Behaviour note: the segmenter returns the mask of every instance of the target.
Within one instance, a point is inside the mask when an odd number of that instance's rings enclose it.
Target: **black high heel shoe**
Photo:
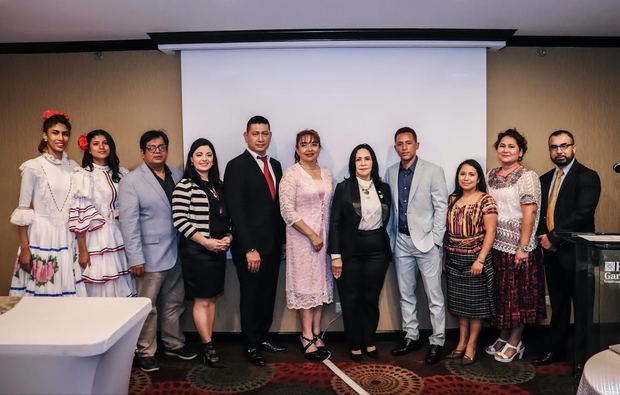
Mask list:
[[[323,340],[323,336],[321,334],[317,334],[319,335],[313,333],[314,338],[315,340],[315,344],[318,350],[324,354],[329,356],[330,352],[326,346],[324,345],[322,346],[316,345],[316,341],[321,340],[321,341]]]
[[[223,368],[226,366],[220,363],[220,359],[211,341],[210,343],[203,344],[203,364],[212,368]]]
[[[313,345],[315,345],[317,338],[315,337],[311,339],[304,337],[303,334],[300,334],[301,342],[302,352],[307,360],[315,362],[321,361],[325,358],[325,354],[318,349],[314,351],[310,352],[306,351]],[[304,340],[308,342],[304,347],[303,343]]]

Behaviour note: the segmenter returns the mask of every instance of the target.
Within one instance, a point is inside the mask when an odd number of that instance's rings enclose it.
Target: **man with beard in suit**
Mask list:
[[[571,301],[574,307],[575,337],[575,365],[578,372],[585,359],[585,333],[587,322],[593,318],[587,316],[587,304],[592,302],[583,289],[577,290],[575,271],[576,265],[574,244],[562,237],[562,232],[595,232],[595,211],[599,200],[601,189],[600,180],[597,173],[578,162],[575,158],[576,147],[574,137],[570,131],[558,130],[549,135],[548,143],[550,158],[556,167],[540,177],[542,192],[541,217],[537,233],[544,251],[544,259],[548,290],[550,298],[552,315],[550,325],[549,351],[545,356],[533,361],[535,365],[545,365],[565,359],[566,342],[571,312]],[[585,287],[593,285],[584,283]]]

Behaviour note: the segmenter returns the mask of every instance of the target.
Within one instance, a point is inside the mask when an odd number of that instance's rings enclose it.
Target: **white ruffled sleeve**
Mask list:
[[[287,225],[291,226],[302,218],[297,214],[295,201],[296,199],[297,179],[297,175],[294,169],[296,165],[288,169],[287,170],[281,180],[279,188],[280,204],[280,209],[282,217]]]
[[[19,226],[28,226],[34,221],[34,209],[31,207],[34,191],[38,183],[38,178],[40,175],[36,168],[32,165],[33,163],[31,159],[20,166],[21,174],[22,178],[21,183],[20,194],[18,206],[13,212],[10,217],[10,222]]]
[[[74,233],[79,233],[90,232],[100,228],[105,224],[105,219],[97,209],[93,201],[94,196],[93,187],[92,173],[80,168],[78,168],[72,175],[72,182],[75,188],[75,192],[72,206],[69,211],[69,230]]]

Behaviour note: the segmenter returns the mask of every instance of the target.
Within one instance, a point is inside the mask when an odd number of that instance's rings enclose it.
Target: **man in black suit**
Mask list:
[[[269,342],[267,337],[272,321],[284,236],[285,226],[280,214],[278,188],[282,175],[282,169],[279,161],[268,157],[267,152],[271,139],[270,122],[262,116],[254,116],[248,121],[244,137],[247,147],[245,151],[227,164],[224,177],[224,184],[226,200],[233,226],[233,241],[231,250],[240,285],[240,306],[241,326],[246,356],[249,361],[260,366],[266,365],[260,351],[277,352],[287,349]]]
[[[565,352],[572,302],[574,307],[575,335],[575,365],[579,365],[583,356],[583,342],[585,338],[585,325],[591,317],[587,316],[587,303],[591,303],[585,291],[576,287],[575,266],[575,245],[561,237],[561,232],[595,232],[595,212],[599,199],[601,188],[598,174],[575,160],[576,145],[572,133],[565,130],[557,130],[550,135],[548,143],[551,160],[556,167],[540,177],[542,192],[541,217],[537,233],[544,251],[545,268],[552,313],[550,327],[549,352],[543,357],[533,361],[535,365],[545,365],[565,359]]]

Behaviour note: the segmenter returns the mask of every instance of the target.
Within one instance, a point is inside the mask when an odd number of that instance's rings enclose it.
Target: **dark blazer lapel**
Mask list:
[[[359,222],[361,222],[362,215],[361,210],[361,198],[359,190],[359,186],[356,177],[351,177],[349,184],[349,192],[353,209],[356,214],[359,218],[357,224],[359,227]]]
[[[382,206],[382,218],[385,223],[385,219],[389,217],[390,211],[389,213],[390,208],[389,203],[391,196],[385,191],[384,184],[380,184],[376,189]]]
[[[580,165],[575,158],[575,160],[568,173],[562,183],[559,190],[557,200],[561,201],[567,190],[572,190],[571,185],[575,182],[577,178],[577,174],[580,170]],[[556,205],[557,208],[557,202]]]
[[[165,202],[166,206],[171,207],[170,202],[159,182],[155,179],[155,175],[145,162],[141,166],[141,170],[144,174],[143,173],[143,178],[145,181],[164,202]]]
[[[263,172],[261,167],[258,166],[257,160],[250,151],[246,149],[244,153],[246,160],[249,174],[253,174],[255,178],[262,180],[261,185],[263,185],[263,189],[265,194],[271,199],[271,193]],[[278,185],[276,183],[276,194],[278,189]],[[276,179],[277,182],[277,176]]]

